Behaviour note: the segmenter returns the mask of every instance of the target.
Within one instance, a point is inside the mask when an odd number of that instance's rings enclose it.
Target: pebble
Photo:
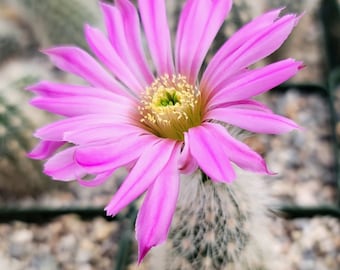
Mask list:
[[[94,240],[100,242],[105,240],[109,238],[112,234],[117,232],[119,228],[118,224],[116,223],[112,223],[111,225],[113,226],[107,226],[107,224],[104,220],[100,218],[96,218],[93,222],[93,227],[92,236]]]
[[[29,268],[26,270],[59,270],[58,264],[54,256],[44,253],[43,254],[39,254],[33,257]]]
[[[87,238],[84,238],[80,241],[78,251],[76,255],[76,261],[82,263],[87,263],[94,258],[98,258],[100,255],[100,250],[97,244],[91,239]]]
[[[30,244],[33,238],[33,232],[29,230],[25,229],[21,229],[12,234],[9,241],[9,254],[13,257],[19,259],[21,259],[27,255],[29,255],[31,251],[31,247]]]
[[[11,241],[16,243],[20,244],[31,241],[33,237],[33,232],[29,230],[25,229],[21,229],[21,230],[16,231],[10,238]]]

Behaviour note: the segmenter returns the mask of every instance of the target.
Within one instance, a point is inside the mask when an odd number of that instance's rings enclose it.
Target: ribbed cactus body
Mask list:
[[[33,41],[37,41],[38,44],[33,44],[35,48],[21,48],[28,50],[33,49],[34,52],[37,48],[47,47],[60,44],[73,44],[85,48],[87,47],[83,29],[85,23],[94,24],[98,21],[99,9],[99,5],[97,0],[88,0],[84,1],[76,0],[69,1],[65,0],[0,0],[0,7],[9,11],[4,15],[19,28],[30,33],[30,36],[24,38]],[[22,45],[21,39],[15,41]]]
[[[89,7],[82,1],[74,0],[71,1],[67,0],[46,0],[42,1],[36,0],[22,0],[21,5],[25,7],[32,19],[32,22],[40,23],[40,27],[45,30],[49,40],[53,44],[75,44],[86,47],[86,45],[83,33],[83,27],[85,23],[93,23],[95,20],[95,13],[87,8]]]
[[[158,249],[151,257],[152,269],[163,270],[194,270],[198,269],[207,270],[260,270],[271,269],[271,253],[268,234],[266,227],[267,218],[265,214],[265,203],[267,196],[263,193],[262,182],[257,179],[239,177],[234,183],[226,184],[213,182],[199,171],[193,175],[181,178],[181,190],[175,215],[167,243]]]
[[[20,48],[20,46],[18,43],[16,38],[12,36],[7,36],[0,35],[0,63],[12,56],[14,56]]]
[[[36,128],[36,124],[31,119],[32,116],[37,121],[44,118],[42,113],[33,108],[31,108],[26,104],[29,98],[24,91],[13,86],[4,89],[0,89],[0,193],[2,198],[14,198],[26,195],[34,195],[39,193],[46,189],[50,184],[46,177],[41,173],[42,169],[41,163],[27,158],[27,154],[37,142],[31,135]]]
[[[51,78],[53,81],[58,74],[52,71],[51,66],[36,56],[38,49],[59,44],[75,44],[86,48],[86,43],[83,33],[83,27],[86,22],[94,23],[98,9],[98,2],[94,0],[81,1],[77,0],[70,1],[66,0],[0,0],[0,66],[1,70],[0,97],[0,197],[16,198],[25,195],[36,195],[50,187],[56,187],[56,184],[43,175],[41,163],[27,158],[27,153],[36,145],[37,140],[32,137],[32,133],[40,126],[50,121],[51,116],[30,106],[28,100],[32,97],[22,88],[34,83],[41,78]],[[25,82],[28,77],[32,78]]]

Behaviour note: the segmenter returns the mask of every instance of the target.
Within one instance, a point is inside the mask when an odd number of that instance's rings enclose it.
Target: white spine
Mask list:
[[[206,270],[264,270],[279,269],[275,262],[279,259],[274,255],[273,245],[268,228],[268,218],[266,214],[269,200],[263,178],[250,173],[239,172],[238,177],[233,183],[229,184],[214,183],[209,179],[202,180],[202,175],[200,171],[190,176],[184,176],[181,180],[181,190],[174,219],[167,243],[153,251],[150,259],[151,269],[158,270]]]

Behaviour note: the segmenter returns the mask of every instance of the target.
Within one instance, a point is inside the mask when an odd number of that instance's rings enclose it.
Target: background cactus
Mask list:
[[[72,0],[74,1],[62,0],[47,0],[43,1],[33,0],[22,0],[22,4],[28,11],[28,16],[33,22],[36,21],[45,31],[49,42],[53,44],[76,44],[79,46],[87,48],[83,33],[83,27],[85,23],[94,23],[96,20],[96,11],[97,6],[95,1],[89,0],[85,1]]]
[[[34,36],[29,37],[32,39],[36,39],[39,46],[49,46],[53,44],[75,44],[82,47],[86,47],[86,43],[83,34],[83,27],[85,23],[95,24],[97,21],[99,10],[98,5],[96,0],[79,1],[77,0],[70,1],[66,0],[46,0],[42,1],[36,0],[0,0],[0,5],[3,15],[6,14],[7,19],[14,21],[19,26],[27,31],[31,31]]]
[[[30,151],[37,142],[32,135],[36,128],[51,120],[51,116],[30,106],[29,102],[31,95],[23,89],[27,86],[43,78],[61,81],[70,80],[70,77],[60,74],[43,55],[39,53],[39,49],[57,44],[74,44],[86,48],[86,44],[83,34],[83,26],[86,22],[94,24],[99,12],[96,0],[79,1],[57,0],[47,0],[43,1],[33,0],[0,0],[0,140],[0,190],[1,198],[6,199],[15,198],[26,195],[36,195],[48,188],[61,186],[43,176],[41,163],[27,158],[26,153]]]
[[[15,197],[28,194],[34,195],[40,192],[48,186],[48,180],[40,173],[42,168],[40,163],[28,159],[26,153],[34,146],[35,142],[32,137],[32,133],[35,128],[35,124],[29,118],[33,113],[33,108],[29,115],[19,103],[27,99],[25,93],[21,93],[13,86],[4,89],[0,89],[0,171],[0,194],[4,197]]]

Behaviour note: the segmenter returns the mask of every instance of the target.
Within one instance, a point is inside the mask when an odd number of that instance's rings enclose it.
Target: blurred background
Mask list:
[[[31,95],[23,88],[40,80],[49,80],[61,82],[80,82],[80,79],[57,70],[39,50],[58,44],[74,44],[87,49],[83,34],[84,22],[103,28],[97,0],[0,0],[0,239],[0,269],[26,270],[45,269],[135,269],[136,253],[132,222],[135,212],[134,205],[114,219],[104,217],[103,207],[108,201],[125,175],[124,169],[118,172],[113,179],[102,186],[90,189],[81,187],[76,183],[56,183],[41,173],[41,163],[27,158],[26,154],[37,142],[32,136],[35,129],[53,120],[54,116],[35,109],[28,104]],[[256,16],[270,9],[286,6],[285,12],[305,13],[295,31],[280,50],[263,61],[263,64],[290,57],[303,61],[307,67],[288,83],[261,97],[274,111],[293,119],[305,129],[282,136],[256,136],[248,139],[248,143],[264,156],[272,171],[278,172],[277,176],[266,178],[269,190],[275,201],[272,208],[281,210],[280,218],[272,216],[270,233],[276,237],[274,248],[285,258],[286,270],[338,270],[340,265],[339,184],[340,101],[340,0],[235,0],[233,10],[218,35],[210,53],[217,50],[229,36],[244,24]],[[167,1],[170,22],[174,33],[179,12],[183,1]],[[148,269],[147,263],[137,269]]]

